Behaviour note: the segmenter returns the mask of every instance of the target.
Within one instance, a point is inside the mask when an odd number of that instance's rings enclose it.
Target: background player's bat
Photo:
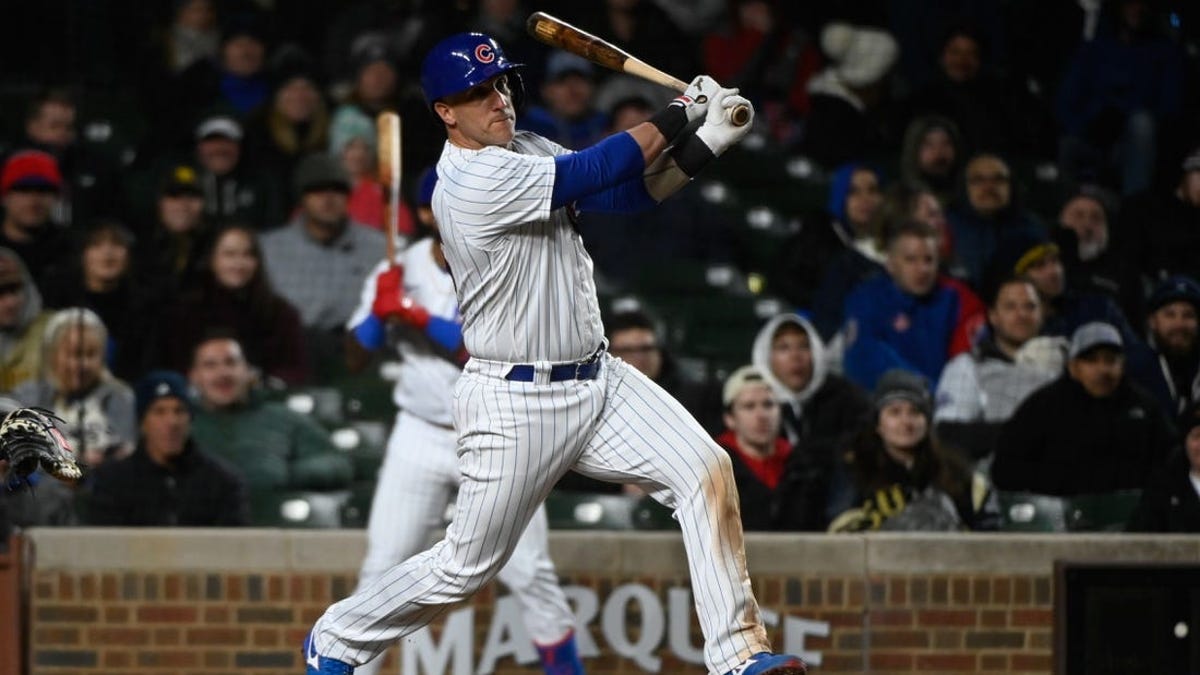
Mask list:
[[[385,210],[386,258],[390,266],[395,266],[395,249],[399,226],[401,163],[401,124],[399,115],[394,112],[386,111],[379,114],[376,121],[378,146],[377,153],[378,179],[385,192],[386,199]]]
[[[528,17],[526,24],[527,32],[536,39],[546,44],[583,57],[596,64],[615,71],[627,73],[667,87],[682,93],[687,88],[688,84],[644,62],[606,41],[543,12],[535,12]],[[744,126],[749,120],[749,111],[745,105],[738,105],[730,113],[730,121],[737,126]]]

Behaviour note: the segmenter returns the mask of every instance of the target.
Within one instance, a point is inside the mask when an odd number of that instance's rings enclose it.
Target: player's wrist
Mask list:
[[[647,120],[655,126],[668,142],[673,141],[686,127],[689,121],[685,106],[677,99]]]
[[[676,164],[689,178],[693,178],[697,175],[711,162],[715,159],[716,154],[706,142],[695,134],[691,134],[685,138],[675,146],[671,153]]]

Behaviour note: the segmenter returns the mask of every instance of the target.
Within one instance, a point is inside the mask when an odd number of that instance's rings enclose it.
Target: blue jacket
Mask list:
[[[846,350],[844,360],[845,375],[852,381],[868,390],[873,389],[879,376],[889,369],[899,368],[923,374],[935,386],[945,365],[950,357],[955,334],[966,323],[963,300],[956,290],[941,280],[926,297],[916,297],[901,290],[887,274],[865,280],[845,300],[845,328]]]

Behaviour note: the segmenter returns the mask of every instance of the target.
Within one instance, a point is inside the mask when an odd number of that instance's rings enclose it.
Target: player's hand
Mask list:
[[[747,99],[739,95],[737,89],[720,89],[713,97],[713,101],[707,112],[704,124],[696,132],[696,136],[705,143],[714,154],[718,156],[747,135],[752,125],[754,113],[753,107]],[[739,105],[745,105],[749,114],[746,124],[739,126],[733,124],[730,118],[732,109]]]
[[[375,297],[372,304],[372,313],[384,321],[397,320],[421,329],[425,328],[429,323],[430,315],[426,309],[405,295],[403,289],[403,269],[398,267],[393,267],[377,275]]]
[[[672,103],[682,106],[689,122],[700,119],[706,115],[717,93],[721,90],[720,86],[711,76],[701,75],[693,79],[683,94],[675,99]]]

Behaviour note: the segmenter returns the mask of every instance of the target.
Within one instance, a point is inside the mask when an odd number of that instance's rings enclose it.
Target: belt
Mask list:
[[[587,361],[554,365],[550,368],[549,377],[549,382],[558,382],[574,380],[593,380],[599,375],[601,360],[594,356]],[[535,381],[535,366],[530,364],[520,364],[512,367],[504,378],[509,381],[530,382]]]

